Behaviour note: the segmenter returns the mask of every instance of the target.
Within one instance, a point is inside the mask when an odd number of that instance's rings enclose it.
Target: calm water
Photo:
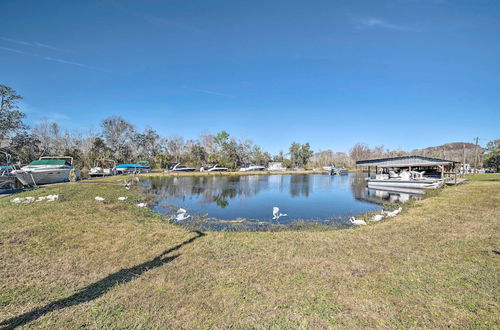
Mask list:
[[[382,191],[367,189],[364,177],[360,174],[351,174],[344,176],[317,175],[259,175],[237,176],[206,176],[155,178],[144,179],[140,181],[154,199],[153,206],[154,210],[166,214],[172,214],[180,207],[186,209],[190,215],[197,216],[202,215],[212,219],[225,220],[236,220],[244,218],[245,221],[272,222],[272,210],[274,206],[280,207],[280,212],[288,214],[277,221],[281,224],[287,224],[298,220],[313,221],[335,221],[346,224],[346,219],[351,216],[381,209],[381,203],[389,202],[396,203],[418,198],[418,195]]]

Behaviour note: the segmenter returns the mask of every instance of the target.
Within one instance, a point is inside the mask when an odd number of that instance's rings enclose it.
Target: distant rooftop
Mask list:
[[[356,164],[358,166],[366,166],[389,167],[397,167],[420,166],[425,166],[448,165],[452,165],[457,162],[449,160],[434,158],[419,156],[404,156],[400,157],[396,157],[376,159],[365,160],[357,161]]]

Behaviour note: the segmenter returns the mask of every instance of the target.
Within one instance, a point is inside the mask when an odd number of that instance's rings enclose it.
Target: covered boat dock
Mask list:
[[[375,174],[382,173],[387,173],[391,170],[404,171],[402,170],[413,171],[425,171],[425,176],[428,177],[437,178],[456,181],[457,167],[458,162],[442,159],[419,156],[402,156],[400,157],[383,158],[377,159],[361,160],[356,162],[356,166],[368,167],[368,176],[371,177],[371,170],[374,169]]]

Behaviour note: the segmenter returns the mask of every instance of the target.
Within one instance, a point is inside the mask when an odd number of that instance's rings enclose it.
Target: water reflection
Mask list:
[[[341,220],[353,215],[379,210],[382,203],[401,203],[412,199],[419,195],[408,192],[381,191],[367,188],[363,173],[344,176],[314,175],[266,175],[224,176],[190,176],[145,178],[141,180],[142,184],[153,197],[154,201],[153,206],[155,211],[166,213],[178,207],[185,208],[191,215],[205,215],[211,219],[238,221],[272,222],[272,207],[276,206],[289,216],[278,219],[281,224],[302,220],[306,221]]]
[[[404,188],[391,187],[385,188],[380,187],[376,189],[368,188],[366,184],[366,176],[362,173],[358,173],[355,175],[351,176],[351,189],[356,199],[373,203],[384,203],[403,204],[413,200],[421,199],[425,193],[424,189]]]

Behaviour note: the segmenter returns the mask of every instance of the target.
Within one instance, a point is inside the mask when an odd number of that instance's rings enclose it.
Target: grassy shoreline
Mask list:
[[[64,328],[87,327],[91,328],[156,327],[186,328],[233,327],[285,328],[290,327],[374,327],[395,328],[428,327],[493,328],[500,326],[498,314],[499,302],[500,256],[493,251],[499,251],[500,184],[499,175],[473,176],[469,184],[446,188],[436,196],[416,202],[400,215],[373,226],[336,231],[227,232],[196,233],[165,222],[148,210],[136,208],[134,204],[143,197],[118,185],[96,184],[76,184],[45,187],[20,195],[39,196],[55,193],[60,195],[60,200],[54,203],[12,204],[9,198],[0,199],[0,275],[2,279],[0,294],[0,322],[3,326],[26,325],[37,327]],[[92,200],[97,194],[107,199],[103,204]],[[117,202],[117,196],[128,196],[128,202]]]

